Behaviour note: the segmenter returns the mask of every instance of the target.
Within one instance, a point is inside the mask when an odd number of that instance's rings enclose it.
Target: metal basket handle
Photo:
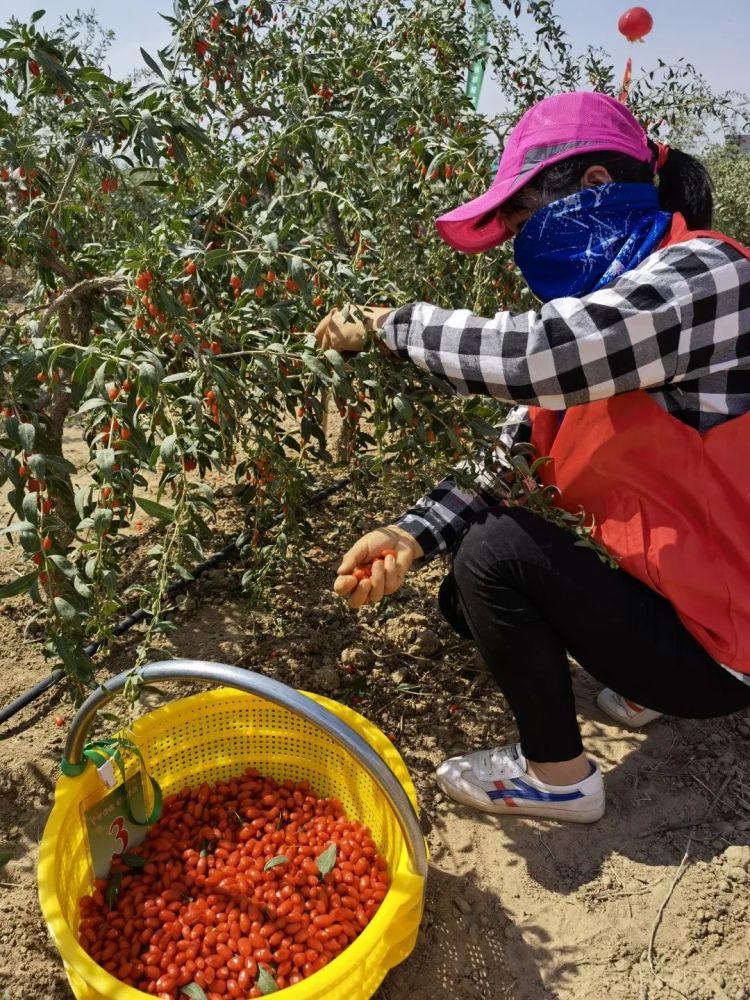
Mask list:
[[[286,709],[318,726],[351,754],[373,779],[396,815],[408,848],[411,865],[415,875],[426,877],[428,869],[427,850],[417,815],[406,793],[397,778],[375,750],[349,726],[330,711],[313,700],[281,682],[245,669],[218,663],[181,659],[148,664],[138,672],[144,682],[177,681],[193,682],[198,680],[238,689],[265,699]],[[123,689],[130,673],[124,672],[106,681],[84,701],[73,720],[66,742],[63,761],[67,774],[85,764],[83,752],[87,734],[98,712]]]

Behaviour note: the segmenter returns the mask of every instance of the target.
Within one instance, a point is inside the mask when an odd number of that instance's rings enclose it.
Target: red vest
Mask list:
[[[531,407],[532,441],[538,453],[553,459],[539,469],[543,482],[559,488],[558,506],[578,514],[581,508],[596,521],[594,535],[618,560],[621,567],[670,601],[686,628],[716,661],[750,675],[750,411],[700,434],[661,408],[646,391],[639,390],[567,409],[561,426],[558,412]],[[662,247],[703,235],[730,243],[750,260],[750,250],[720,233],[688,230],[683,217],[677,213]]]

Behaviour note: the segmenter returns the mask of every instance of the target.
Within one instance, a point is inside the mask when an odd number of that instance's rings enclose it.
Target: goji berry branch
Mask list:
[[[72,301],[90,295],[117,291],[125,288],[128,283],[126,276],[108,275],[83,280],[67,289],[49,305],[40,322],[37,334],[39,337],[43,336],[47,326],[53,315]]]

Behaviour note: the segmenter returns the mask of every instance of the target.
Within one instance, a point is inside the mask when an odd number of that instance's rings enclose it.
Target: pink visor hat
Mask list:
[[[482,195],[438,218],[436,223],[440,236],[455,249],[468,253],[485,251],[500,244],[511,237],[512,233],[498,219],[479,230],[474,228],[478,220],[489,211],[497,208],[523,187],[544,168],[576,154],[598,150],[620,152],[642,161],[654,160],[645,131],[627,107],[613,98],[603,94],[588,92],[572,92],[548,97],[528,110],[507,137],[497,173],[490,189]]]

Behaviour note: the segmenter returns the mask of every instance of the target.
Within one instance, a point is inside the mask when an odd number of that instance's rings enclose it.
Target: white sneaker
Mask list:
[[[526,762],[519,744],[498,747],[448,759],[439,766],[436,773],[437,783],[443,792],[455,800],[471,807],[494,814],[539,816],[580,823],[590,823],[600,819],[606,809],[602,776],[598,766],[591,761],[592,772],[589,777],[573,785],[560,786],[547,784],[527,774]]]
[[[639,728],[662,717],[662,713],[649,709],[621,696],[612,689],[604,688],[598,694],[596,698],[596,704],[602,711],[620,724],[633,728]]]

